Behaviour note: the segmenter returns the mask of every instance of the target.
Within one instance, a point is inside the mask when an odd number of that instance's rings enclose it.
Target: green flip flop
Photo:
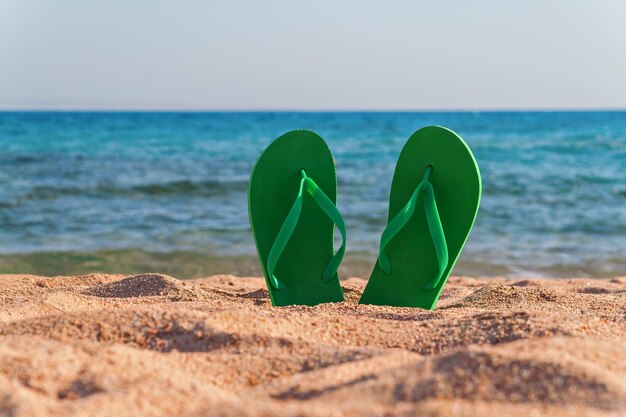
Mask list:
[[[482,185],[478,165],[470,149],[463,139],[449,129],[437,126],[429,126],[419,130],[410,137],[400,154],[391,187],[388,224],[381,237],[378,259],[360,300],[361,304],[385,305],[433,309],[472,229],[480,204]]]
[[[258,254],[271,300],[274,306],[299,305],[315,305],[320,303],[344,301],[343,293],[336,273],[345,252],[346,236],[344,221],[336,207],[336,192],[337,186],[334,161],[327,145],[321,137],[310,131],[298,130],[286,133],[275,140],[262,154],[253,169],[250,177],[248,193],[249,216]],[[337,252],[333,253],[333,238],[336,225],[344,240]]]

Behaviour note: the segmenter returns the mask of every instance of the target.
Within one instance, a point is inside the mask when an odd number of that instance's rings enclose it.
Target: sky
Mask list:
[[[0,0],[0,109],[71,109],[318,110],[595,109],[626,109],[626,0],[532,0],[520,1],[482,0],[402,1],[334,0],[300,1],[202,0]]]

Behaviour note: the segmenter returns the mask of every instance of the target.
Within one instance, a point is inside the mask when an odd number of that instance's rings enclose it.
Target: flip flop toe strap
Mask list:
[[[321,281],[326,284],[333,279],[345,254],[346,236],[345,224],[342,217],[334,204],[311,178],[307,176],[305,171],[301,169],[301,179],[298,194],[276,237],[269,254],[267,262],[267,271],[271,285],[278,291],[282,291],[287,288],[285,284],[275,276],[274,272],[277,264],[293,233],[298,223],[302,209],[304,192],[309,193],[320,208],[333,222],[337,227],[342,237],[342,243],[339,249],[328,262],[321,275]]]
[[[424,194],[424,207],[429,230],[434,246],[438,263],[438,273],[425,284],[424,289],[429,290],[435,288],[438,284],[449,262],[449,258],[447,245],[443,229],[438,211],[433,188],[428,178],[432,170],[432,166],[428,166],[425,170],[423,179],[418,185],[408,202],[389,223],[383,232],[381,238],[378,262],[379,267],[385,274],[390,275],[392,272],[392,267],[386,252],[386,248],[389,243],[404,227],[408,222],[414,213],[416,208],[418,197],[422,191]]]

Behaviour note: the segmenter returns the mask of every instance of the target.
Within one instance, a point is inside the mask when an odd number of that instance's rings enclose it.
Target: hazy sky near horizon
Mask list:
[[[340,1],[162,0],[54,0],[0,0],[0,109],[434,109],[626,108],[626,0],[530,0],[521,2],[489,0],[431,2],[347,0]]]

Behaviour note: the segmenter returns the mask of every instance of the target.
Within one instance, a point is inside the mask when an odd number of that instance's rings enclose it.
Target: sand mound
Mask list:
[[[463,351],[451,353],[430,362],[430,376],[414,383],[409,382],[416,379],[406,369],[393,375],[399,379],[403,376],[407,382],[401,382],[397,388],[396,400],[415,402],[431,398],[457,398],[465,400],[477,400],[522,403],[528,402],[561,405],[576,404],[605,409],[616,409],[623,404],[624,392],[602,372],[594,372],[572,363],[564,363],[554,354],[565,347],[562,343],[557,343],[557,352],[550,343],[540,343],[545,350],[541,357],[518,356],[510,350],[516,348],[515,344],[505,349],[493,349],[473,348]],[[569,342],[581,350],[591,348],[590,343],[580,340],[573,340]],[[626,360],[626,356],[618,350],[616,360]],[[592,347],[597,349],[597,341]],[[471,379],[479,383],[471,383]],[[548,353],[551,357],[545,358]]]
[[[625,406],[626,388],[618,381],[625,376],[624,370],[614,369],[608,373],[597,367],[589,366],[584,354],[563,357],[561,352],[572,344],[582,352],[597,348],[598,344],[605,351],[594,359],[611,369],[610,361],[626,361],[626,351],[615,348],[614,344],[578,339],[557,339],[538,340],[522,344],[517,342],[507,346],[484,348],[475,346],[463,351],[453,352],[437,357],[414,360],[399,367],[363,375],[341,384],[328,384],[322,389],[317,388],[311,389],[311,381],[299,383],[293,386],[282,387],[282,391],[274,392],[272,396],[283,399],[302,400],[315,398],[331,402],[334,397],[345,397],[344,391],[352,391],[357,398],[375,398],[380,402],[391,404],[398,402],[415,403],[440,399],[508,403],[536,403],[552,405],[580,405],[606,410],[617,410]],[[540,357],[529,355],[528,348]]]
[[[199,383],[203,378],[202,371],[188,365],[181,358],[148,351],[141,351],[123,346],[100,346],[90,343],[61,342],[31,337],[10,337],[4,337],[0,350],[0,415],[18,416],[73,415],[98,416],[133,415],[171,415],[182,409],[192,411],[204,408],[208,405],[216,407],[236,407],[235,396],[206,381]],[[160,391],[162,395],[152,396]]]
[[[101,275],[69,277],[0,276],[0,414],[14,417],[55,415],[74,416],[164,415],[313,416],[375,416],[384,415],[477,416],[581,415],[617,416],[626,414],[626,280],[521,280],[451,278],[437,311],[357,305],[365,282],[354,278],[343,283],[347,302],[314,306],[271,307],[263,279],[222,276],[186,282],[160,274],[144,274],[125,277]]]
[[[60,314],[31,319],[0,324],[0,335],[35,335],[60,340],[86,340],[105,343],[123,343],[142,348],[167,352],[171,350],[205,352],[235,343],[235,339],[231,334],[215,331],[201,322],[179,317],[160,309],[146,309],[134,311],[130,310],[88,312],[79,314]]]
[[[89,288],[82,293],[84,294],[98,297],[109,298],[127,298],[157,296],[163,296],[180,298],[184,295],[189,295],[189,290],[185,288],[186,285],[180,281],[166,275],[150,273],[152,274],[142,274],[130,276],[118,281],[97,285]]]
[[[620,292],[605,283],[605,287],[595,286],[586,286],[582,288],[547,288],[539,286],[537,282],[527,281],[510,285],[489,285],[481,288],[448,307],[462,307],[488,309],[495,306],[499,309],[552,312],[599,313],[604,316],[611,315],[621,316],[623,312],[623,297]],[[605,295],[602,297],[590,297],[586,295]]]

